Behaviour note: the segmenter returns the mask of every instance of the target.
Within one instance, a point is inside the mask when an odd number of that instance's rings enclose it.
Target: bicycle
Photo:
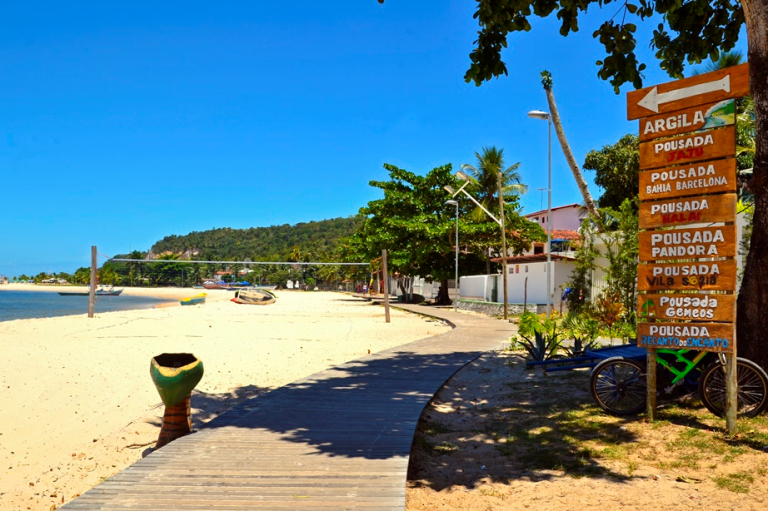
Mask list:
[[[725,355],[684,349],[657,349],[656,362],[661,370],[657,371],[657,392],[660,398],[677,396],[681,393],[690,393],[698,389],[703,403],[708,410],[717,416],[724,417],[726,408]],[[615,415],[629,415],[639,413],[646,409],[646,361],[637,357],[612,357],[599,362],[592,371],[590,381],[590,391],[597,404],[608,413]],[[756,417],[768,406],[768,376],[760,366],[745,358],[737,358],[738,416]]]

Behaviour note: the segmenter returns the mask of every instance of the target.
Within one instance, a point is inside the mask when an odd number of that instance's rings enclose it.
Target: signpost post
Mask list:
[[[639,234],[638,297],[638,317],[646,322],[638,324],[638,345],[648,348],[647,369],[647,400],[649,418],[656,419],[656,350],[662,348],[684,348],[721,353],[726,355],[726,426],[730,434],[735,433],[737,404],[735,306],[737,238],[736,227],[736,170],[735,99],[749,94],[748,63],[631,92],[627,96],[627,116],[629,120],[639,119],[640,142],[640,194],[639,228],[646,230]]]

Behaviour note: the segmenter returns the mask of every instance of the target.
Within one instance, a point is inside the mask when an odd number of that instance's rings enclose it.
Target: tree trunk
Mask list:
[[[441,280],[437,298],[435,303],[438,305],[449,305],[452,303],[449,296],[448,289],[448,279],[443,279],[445,280]]]
[[[755,200],[754,222],[750,248],[747,258],[745,271],[737,303],[738,354],[768,369],[768,354],[765,329],[768,312],[768,6],[764,0],[742,0],[747,28],[748,50],[748,60],[750,64],[750,83],[756,121],[756,152],[753,170],[753,177],[750,184]]]
[[[554,125],[556,134],[559,141],[566,160],[574,176],[577,185],[581,193],[588,211],[596,221],[597,227],[599,232],[603,232],[603,230],[598,212],[589,190],[588,185],[574,157],[571,149],[566,138],[554,97],[551,85],[550,87],[544,86],[550,110],[550,114]]]

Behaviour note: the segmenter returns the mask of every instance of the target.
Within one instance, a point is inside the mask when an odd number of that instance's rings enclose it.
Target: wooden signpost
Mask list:
[[[735,305],[737,239],[736,222],[736,162],[735,99],[749,94],[748,63],[725,69],[630,92],[627,96],[627,116],[629,120],[639,119],[640,142],[640,194],[639,233],[638,298],[638,330],[638,346],[647,347],[648,415],[654,420],[656,409],[656,348],[680,348],[726,353],[726,422],[729,433],[736,432],[736,354]]]

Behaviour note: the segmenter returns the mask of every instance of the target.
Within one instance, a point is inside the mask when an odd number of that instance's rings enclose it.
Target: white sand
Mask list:
[[[338,293],[281,291],[276,303],[268,306],[240,305],[230,302],[231,291],[207,291],[209,299],[205,305],[103,313],[90,320],[85,315],[0,322],[0,350],[6,363],[0,379],[0,509],[49,509],[66,502],[139,459],[157,438],[163,406],[148,374],[151,357],[166,352],[191,352],[204,361],[205,374],[192,397],[194,423],[208,421],[236,403],[334,365],[449,330],[443,325],[393,309],[391,324],[384,323],[383,308]],[[126,289],[123,294],[149,294],[174,300],[194,294],[199,290],[169,289],[162,290]],[[26,286],[0,286],[0,291],[57,289]]]

